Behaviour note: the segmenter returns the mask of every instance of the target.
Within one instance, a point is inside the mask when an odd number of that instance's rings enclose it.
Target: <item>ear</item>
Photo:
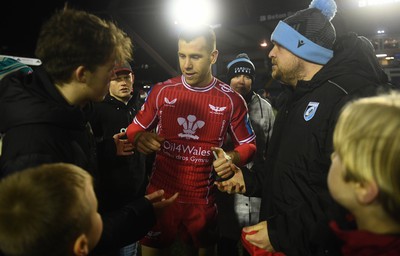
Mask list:
[[[77,81],[82,83],[86,83],[87,77],[87,70],[84,66],[80,66],[76,68],[74,72],[74,79]]]
[[[73,250],[74,255],[79,256],[84,256],[88,255],[89,251],[89,247],[88,240],[85,234],[81,234],[75,241],[74,245]]]
[[[375,181],[366,181],[362,182],[358,182],[354,185],[356,185],[356,197],[360,204],[364,205],[371,204],[377,197],[379,193],[379,189]]]
[[[219,50],[214,50],[211,54],[211,64],[215,64],[217,60],[219,52],[217,51]]]

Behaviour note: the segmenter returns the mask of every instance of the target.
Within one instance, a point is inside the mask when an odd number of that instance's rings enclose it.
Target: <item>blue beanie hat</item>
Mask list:
[[[232,78],[240,74],[244,74],[249,76],[252,80],[252,82],[254,82],[255,76],[255,67],[246,53],[241,53],[237,55],[235,59],[228,63],[227,68],[228,69],[227,76],[229,83]]]
[[[313,0],[308,8],[297,12],[293,15],[279,22],[271,36],[271,41],[275,42],[284,47],[295,55],[307,61],[323,65],[327,63],[333,56],[333,45],[336,39],[336,34],[335,29],[331,22],[336,13],[337,7],[334,0]]]

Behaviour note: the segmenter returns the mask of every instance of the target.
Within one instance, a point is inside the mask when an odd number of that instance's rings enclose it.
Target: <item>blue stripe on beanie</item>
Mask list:
[[[250,64],[251,64],[251,65],[253,68],[254,70],[255,68],[254,64],[248,59],[246,58],[237,58],[239,59],[235,59],[228,64],[227,67],[228,69],[234,64],[238,62],[246,62]]]
[[[279,44],[288,50],[295,55],[305,60],[315,63],[323,65],[327,63],[333,56],[333,51],[329,49],[323,47],[313,42],[302,35],[290,26],[284,22],[280,21],[271,36],[271,41],[275,42]]]

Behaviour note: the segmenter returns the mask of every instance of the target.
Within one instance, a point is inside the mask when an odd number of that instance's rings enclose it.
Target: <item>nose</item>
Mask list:
[[[276,55],[275,51],[276,47],[275,45],[271,50],[268,55],[269,58],[272,58],[276,56]]]
[[[245,76],[244,75],[240,75],[239,78],[239,82],[243,84],[245,83]]]
[[[184,61],[184,68],[187,69],[191,69],[192,68],[192,64],[190,58],[186,58]]]

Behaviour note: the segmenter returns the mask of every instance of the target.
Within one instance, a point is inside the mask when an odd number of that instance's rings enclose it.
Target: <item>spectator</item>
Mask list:
[[[334,1],[313,0],[308,9],[302,10],[279,22],[271,36],[274,46],[269,55],[272,61],[272,77],[285,84],[285,89],[282,106],[279,108],[267,154],[267,159],[264,168],[251,171],[244,167],[240,170],[233,166],[236,172],[232,179],[219,184],[219,189],[232,193],[239,192],[249,196],[261,196],[260,223],[244,228],[242,232],[249,233],[244,236],[246,241],[268,252],[282,252],[287,255],[338,255],[338,241],[327,225],[331,214],[343,214],[342,209],[334,202],[329,193],[326,181],[330,163],[330,155],[332,151],[332,134],[339,111],[346,102],[355,98],[374,95],[383,83],[387,82],[387,77],[379,64],[370,41],[353,33],[347,34],[336,39],[335,29],[331,22],[336,12],[336,5]]]
[[[94,103],[94,110],[90,123],[96,139],[97,152],[99,167],[99,179],[105,181],[99,192],[99,207],[101,212],[111,212],[119,209],[128,203],[134,198],[139,198],[144,196],[145,188],[147,182],[145,176],[145,156],[136,151],[128,155],[117,155],[113,135],[120,132],[124,132],[133,119],[136,114],[136,100],[133,96],[134,75],[131,67],[129,63],[126,61],[121,63],[117,63],[113,69],[110,83],[109,92],[103,101],[98,103]],[[137,242],[136,242],[121,248],[120,256],[134,256],[137,252]],[[113,253],[118,254],[118,252]]]
[[[87,255],[99,241],[102,229],[102,221],[100,215],[97,211],[97,200],[94,193],[92,177],[86,171],[72,164],[58,163],[54,164],[45,164],[13,174],[0,181],[0,248],[5,255],[19,255],[23,256],[34,255]]]
[[[343,255],[356,255],[360,256],[369,255],[399,255],[400,251],[400,146],[400,93],[367,98],[355,101],[347,105],[340,115],[333,136],[334,151],[331,157],[332,163],[328,175],[328,185],[330,193],[337,202],[349,210],[353,215],[357,224],[357,230],[346,230],[339,227],[337,222],[332,222],[331,226],[340,239],[344,241],[342,249]]]
[[[246,165],[249,169],[256,165],[262,166],[266,158],[266,152],[268,144],[272,131],[273,124],[275,119],[272,107],[266,100],[252,90],[252,85],[255,79],[255,67],[246,53],[241,53],[227,65],[228,71],[227,75],[231,88],[243,96],[246,102],[248,109],[249,117],[256,136],[257,151],[253,161]],[[240,194],[228,195],[225,193],[217,193],[218,219],[220,237],[217,246],[219,255],[228,255],[232,256],[239,255],[238,245],[240,246],[241,227],[258,224],[261,199],[256,197],[248,197]],[[223,148],[229,151],[233,147],[231,139],[228,135],[228,139],[225,142]]]
[[[90,107],[90,101],[102,101],[108,91],[112,70],[116,62],[131,59],[132,47],[130,38],[113,23],[86,12],[72,9],[65,9],[57,12],[42,26],[36,46],[35,55],[44,63],[28,75],[21,72],[15,72],[3,78],[0,82],[0,132],[5,133],[0,160],[0,177],[2,178],[12,173],[44,163],[66,162],[74,164],[90,172],[94,179],[96,196],[101,200],[99,193],[107,181],[99,179],[94,138],[83,108]],[[173,201],[174,197],[169,200],[163,200],[163,190],[135,200],[112,212],[100,212],[104,225],[102,235],[99,243],[92,253],[94,255],[102,255],[140,239],[156,221],[155,210],[164,207]],[[125,154],[131,154],[130,144],[118,143],[119,152],[125,146]]]

